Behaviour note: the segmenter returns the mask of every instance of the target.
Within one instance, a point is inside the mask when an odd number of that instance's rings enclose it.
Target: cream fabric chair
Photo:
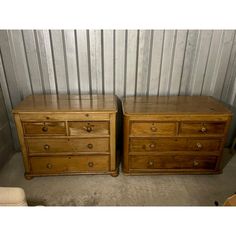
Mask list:
[[[22,188],[16,187],[0,187],[0,206],[27,206],[27,204],[25,192]]]

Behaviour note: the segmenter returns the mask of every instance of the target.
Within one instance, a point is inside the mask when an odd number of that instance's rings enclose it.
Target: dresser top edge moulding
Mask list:
[[[136,114],[148,115],[159,114],[157,115],[165,114],[163,115],[188,114],[186,113],[193,114],[219,115],[217,114],[231,116],[232,114],[230,110],[226,108],[224,104],[212,97],[208,96],[135,96],[129,96],[124,98],[122,102],[123,114],[126,115],[138,115]]]
[[[113,95],[31,95],[26,97],[22,102],[13,109],[13,113],[24,112],[87,112],[85,111],[94,112],[117,112],[117,97]]]

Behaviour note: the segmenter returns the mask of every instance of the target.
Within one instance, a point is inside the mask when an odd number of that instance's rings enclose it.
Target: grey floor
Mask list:
[[[0,171],[0,186],[15,186],[24,188],[26,193],[27,199],[29,205],[61,206],[214,206],[214,202],[218,201],[221,206],[226,198],[236,192],[236,156],[232,156],[226,148],[224,151],[224,163],[225,167],[223,173],[218,175],[168,175],[146,176],[124,176],[121,171],[119,176],[115,178],[107,175],[90,175],[68,176],[42,177],[34,178],[29,181],[24,178],[24,171],[22,159],[20,153],[16,153],[11,159]]]

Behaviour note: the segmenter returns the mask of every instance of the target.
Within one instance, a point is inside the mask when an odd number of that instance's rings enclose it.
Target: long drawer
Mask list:
[[[65,156],[59,157],[61,156],[45,157],[34,157],[30,158],[30,162],[31,170],[33,174],[45,174],[75,172],[105,172],[109,170],[109,158],[108,154],[103,156]]]
[[[172,155],[168,156],[130,156],[130,168],[133,169],[147,170],[152,169],[152,170],[159,169],[211,169],[215,169],[217,158],[216,156],[192,156],[182,155],[184,156],[178,155]]]
[[[130,141],[130,149],[129,147],[130,152],[153,152],[174,151],[198,151],[202,152],[206,151],[219,151],[221,146],[221,139],[215,139],[185,138],[131,138]]]
[[[21,120],[24,121],[53,121],[72,120],[76,121],[81,120],[109,120],[110,118],[108,113],[93,113],[87,112],[89,113],[83,112],[72,112],[74,113],[66,112],[62,113],[56,112],[33,112],[35,113],[29,112],[31,113],[21,113],[20,116]]]
[[[63,153],[84,152],[109,152],[110,148],[109,147],[109,138],[76,138],[50,138],[52,139],[46,138],[30,138],[26,140],[28,151],[30,155],[40,154],[57,153]]]

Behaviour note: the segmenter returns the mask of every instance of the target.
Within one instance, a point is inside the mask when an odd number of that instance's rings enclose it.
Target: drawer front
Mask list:
[[[28,123],[23,123],[24,134],[27,136],[34,135],[66,135],[66,131],[65,122],[26,122]]]
[[[132,122],[131,125],[131,132],[130,130],[131,135],[143,136],[146,135],[156,136],[175,135],[176,133],[176,123],[174,122]]]
[[[152,138],[148,139],[135,138],[131,138],[130,141],[130,152],[152,152],[173,151],[218,151],[220,148],[221,140],[219,139],[198,139],[176,138],[160,138],[156,139]]]
[[[45,113],[41,113],[37,112],[39,113],[20,113],[20,116],[21,120],[26,121],[53,121],[70,120],[74,121],[83,120],[109,120],[110,116],[110,114],[108,113],[90,113],[72,112],[74,113],[67,112],[61,113],[57,112]]]
[[[217,158],[216,156],[206,156],[208,157],[202,156],[152,156],[150,157],[146,156],[134,156],[130,158],[131,163],[130,164],[130,168],[133,169],[154,169],[152,170],[159,169],[215,169]]]
[[[197,135],[201,136],[208,135],[224,135],[224,132],[226,123],[224,122],[182,122],[180,126],[180,131],[178,132],[182,135]]]
[[[130,141],[130,151],[133,152],[151,152],[170,151],[179,151],[184,149],[187,145],[187,140],[185,139],[168,138],[150,139],[131,138]]]
[[[105,172],[109,170],[109,156],[65,156],[61,157],[34,157],[30,159],[31,169],[32,172],[36,174],[37,173],[57,173],[78,172]]]
[[[104,138],[76,139],[68,139],[64,138],[60,139],[48,139],[30,138],[32,139],[27,139],[28,151],[31,155],[38,153],[38,154],[43,153],[41,154],[50,153],[64,153],[83,152],[109,152],[109,140],[108,138]]]
[[[94,121],[84,122],[80,121],[82,122],[68,122],[69,132],[70,135],[77,135],[86,136],[91,135],[89,136],[96,135],[109,135],[109,122],[96,122]]]
[[[187,139],[187,150],[190,151],[220,151],[221,147],[222,140],[220,139],[189,139],[191,138]]]

